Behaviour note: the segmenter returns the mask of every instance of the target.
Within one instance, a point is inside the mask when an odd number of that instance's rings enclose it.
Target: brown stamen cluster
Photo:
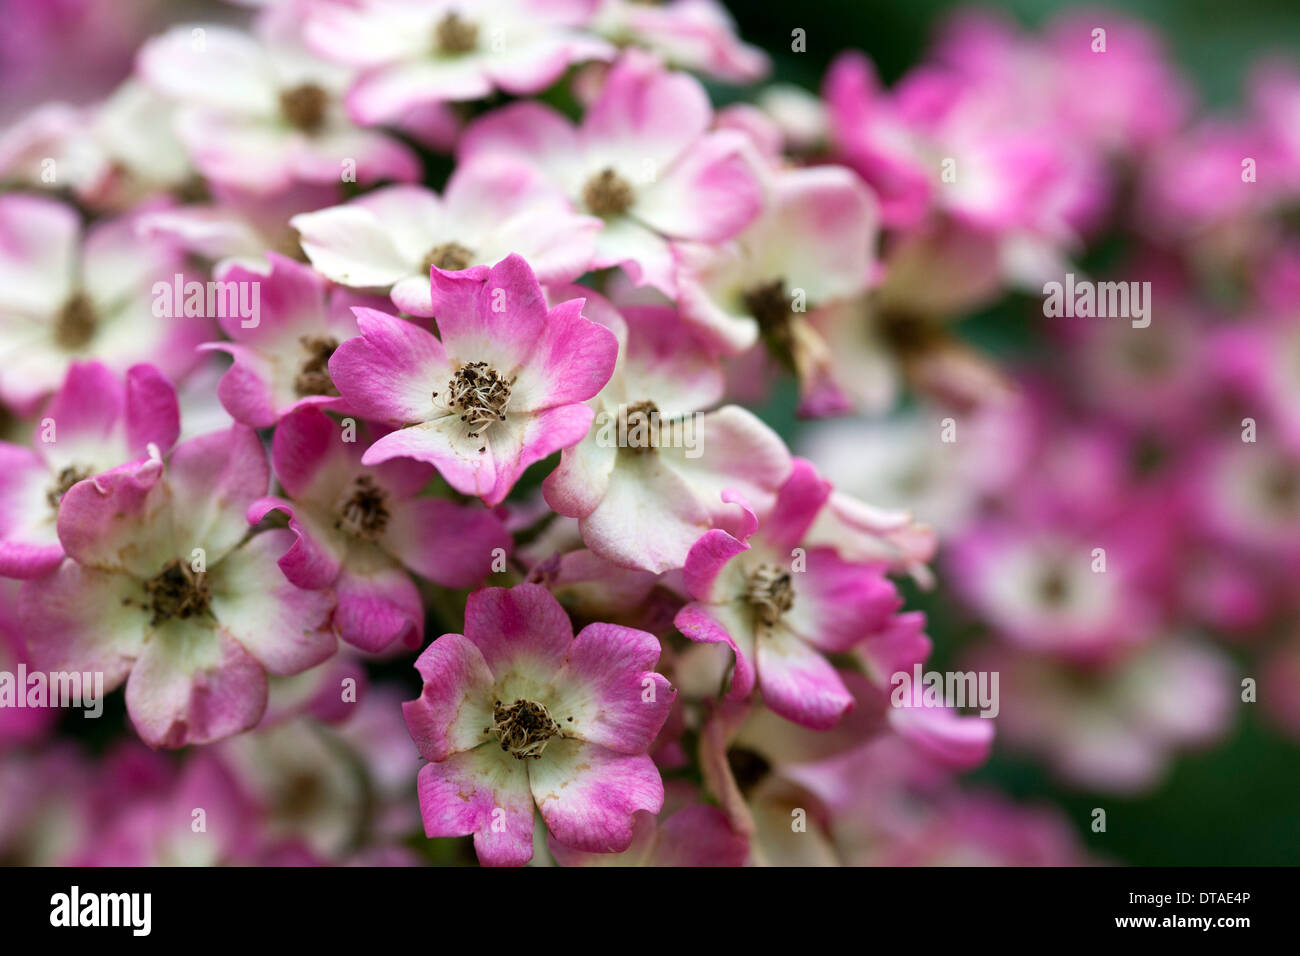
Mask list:
[[[457,12],[453,11],[444,16],[435,27],[435,47],[441,53],[451,55],[463,54],[474,50],[477,45],[479,31],[477,25],[462,19]]]
[[[506,410],[510,397],[513,379],[507,380],[485,362],[480,361],[463,365],[448,384],[448,394],[446,400],[449,407],[461,409],[460,420],[470,425],[469,438],[479,438],[487,426],[495,422],[506,420]],[[435,391],[431,395],[436,399],[439,393]]]
[[[1065,603],[1069,593],[1069,582],[1064,572],[1059,567],[1051,567],[1040,578],[1038,584],[1040,598],[1044,604],[1054,607],[1059,607]]]
[[[606,168],[589,180],[583,188],[583,201],[587,209],[595,215],[603,217],[615,216],[624,213],[633,203],[635,196],[632,186],[611,168]]]
[[[67,350],[75,350],[84,347],[93,337],[97,324],[97,316],[91,300],[82,292],[77,292],[65,303],[55,318],[54,331],[54,341],[61,347]]]
[[[495,701],[493,712],[493,728],[500,742],[502,750],[510,753],[517,759],[531,758],[536,759],[541,757],[548,741],[553,737],[562,735],[559,726],[544,705],[530,700],[518,699],[507,708],[499,701]]]
[[[1294,511],[1300,504],[1300,472],[1294,467],[1278,461],[1265,478],[1264,488],[1269,504],[1283,512]]]
[[[747,311],[757,322],[760,332],[770,348],[779,355],[789,355],[793,345],[791,322],[793,316],[791,300],[786,291],[784,279],[780,278],[756,284],[742,292],[742,301]]]
[[[386,507],[387,493],[368,475],[361,475],[356,478],[339,506],[335,528],[353,536],[368,540],[377,540],[386,529],[390,515]]]
[[[944,337],[942,331],[931,321],[922,315],[898,309],[887,309],[879,314],[876,322],[879,335],[885,344],[894,354],[904,358],[912,358],[924,355],[935,350]]]
[[[186,619],[198,615],[210,613],[210,591],[204,572],[194,572],[179,560],[175,559],[166,565],[158,575],[144,584],[147,606],[153,613],[151,624],[156,626],[174,618]]]
[[[639,435],[643,429],[646,439],[644,444],[633,444],[629,438],[627,447],[634,453],[641,454],[651,451],[658,447],[659,433],[659,412],[655,402],[647,400],[620,407],[621,422],[620,433],[624,435],[631,435],[635,430]]]
[[[323,127],[329,98],[325,90],[314,83],[306,83],[293,88],[282,91],[280,95],[280,104],[281,112],[287,122],[294,128],[307,133],[316,133]]]
[[[423,275],[427,276],[433,266],[449,271],[458,271],[466,269],[473,264],[473,251],[457,242],[453,241],[436,246],[426,254],[421,265]]]
[[[299,397],[318,395],[335,396],[339,394],[331,380],[328,368],[329,360],[339,344],[336,338],[326,336],[302,336],[299,340],[306,355],[294,379],[295,391]]]
[[[794,601],[794,591],[791,573],[771,564],[763,564],[756,568],[748,577],[745,597],[750,606],[754,608],[760,622],[767,627],[773,626],[779,622],[782,616],[792,608]]]
[[[53,510],[57,511],[62,498],[72,486],[90,476],[91,470],[72,465],[64,468],[59,472],[54,484],[47,491],[47,500]]]

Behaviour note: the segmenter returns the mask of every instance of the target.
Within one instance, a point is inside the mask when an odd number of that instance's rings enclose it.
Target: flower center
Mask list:
[[[97,317],[93,304],[83,292],[77,292],[63,306],[56,317],[54,328],[54,340],[61,347],[67,350],[75,350],[84,347],[91,339],[96,329]]]
[[[916,313],[895,309],[889,309],[880,314],[877,321],[877,327],[880,335],[888,348],[897,355],[905,358],[919,356],[931,351],[943,336],[930,321]]]
[[[1265,477],[1264,490],[1269,504],[1279,512],[1289,514],[1300,505],[1300,472],[1284,463],[1278,461]]]
[[[788,355],[792,351],[793,337],[791,322],[793,315],[790,298],[786,292],[784,278],[776,279],[756,284],[742,292],[741,297],[745,308],[758,324],[760,332],[770,349],[779,355]]]
[[[583,200],[585,205],[593,214],[603,217],[615,216],[624,213],[633,203],[635,196],[632,186],[611,168],[606,168],[588,180],[583,189]]]
[[[298,397],[315,396],[335,396],[339,394],[330,377],[328,367],[329,360],[339,344],[336,338],[326,336],[302,336],[299,340],[305,355],[294,380],[294,387]]]
[[[467,268],[473,263],[473,251],[453,240],[435,247],[427,253],[422,262],[422,273],[427,276],[433,266],[449,271],[459,271]]]
[[[307,133],[317,133],[324,124],[328,95],[324,89],[313,83],[306,83],[280,93],[281,112],[290,126]]]
[[[53,510],[57,512],[62,498],[72,486],[92,475],[90,469],[74,465],[63,468],[59,473],[54,483],[47,491],[47,500]]]
[[[463,54],[474,50],[477,44],[479,31],[476,25],[462,19],[458,13],[454,11],[444,16],[435,27],[435,46],[440,53],[451,55]]]
[[[385,506],[387,496],[385,491],[376,485],[371,476],[361,475],[356,478],[339,507],[335,528],[362,539],[375,540],[381,536],[385,530],[390,516]]]
[[[1050,567],[1040,578],[1038,584],[1039,597],[1043,604],[1050,607],[1060,607],[1066,604],[1070,589],[1069,582],[1064,572],[1058,567]]]
[[[463,365],[448,384],[447,405],[461,410],[460,420],[470,425],[469,438],[481,437],[484,428],[495,422],[506,420],[506,409],[510,398],[513,379],[507,380],[485,362],[480,361]],[[435,390],[432,394],[435,399],[438,394]]]
[[[771,564],[761,564],[748,577],[745,597],[763,625],[770,627],[778,623],[782,616],[792,608],[795,597],[791,573]]]
[[[547,743],[551,738],[561,734],[559,726],[544,705],[530,700],[518,699],[508,707],[503,706],[501,700],[494,703],[493,715],[494,729],[503,750],[509,752],[517,759],[531,758],[536,759],[541,757]]]
[[[657,448],[659,439],[659,411],[654,401],[645,400],[620,408],[622,434],[628,436],[627,446],[633,453],[642,454]]]
[[[174,618],[184,619],[201,614],[210,613],[210,592],[204,572],[194,572],[178,559],[172,559],[157,576],[144,584],[147,600],[147,606],[154,613],[150,623],[155,626]]]

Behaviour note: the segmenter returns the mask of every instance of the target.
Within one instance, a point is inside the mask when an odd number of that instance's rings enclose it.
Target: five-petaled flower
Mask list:
[[[532,269],[519,255],[511,255],[490,269],[455,272],[432,268],[432,304],[441,340],[416,325],[370,309],[356,309],[361,335],[342,343],[329,361],[329,374],[347,404],[361,416],[396,426],[366,450],[361,463],[372,466],[395,458],[412,458],[433,464],[455,491],[481,497],[489,506],[501,503],[527,466],[579,441],[587,432],[595,412],[585,404],[610,379],[618,345],[612,333],[582,316],[584,299],[572,299],[549,309]]]
[[[419,798],[427,836],[473,835],[480,862],[491,865],[520,865],[532,859],[535,805],[555,842],[576,850],[607,853],[627,850],[635,835],[637,810],[658,813],[665,797],[659,771],[646,752],[666,720],[676,692],[654,668],[661,652],[658,640],[643,630],[593,622],[574,635],[569,617],[547,589],[525,583],[512,589],[488,588],[471,594],[465,614],[465,634],[443,634],[424,651],[416,665],[425,684],[420,697],[403,705],[408,727],[426,763],[419,773]]]

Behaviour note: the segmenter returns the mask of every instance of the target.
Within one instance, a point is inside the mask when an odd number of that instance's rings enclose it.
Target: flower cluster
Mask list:
[[[1083,787],[1137,789],[1154,783],[1176,751],[1224,732],[1238,677],[1204,632],[1224,633],[1260,654],[1264,698],[1281,725],[1299,733],[1300,642],[1274,639],[1293,615],[1300,562],[1300,340],[1294,320],[1300,252],[1284,215],[1300,196],[1299,75],[1280,66],[1259,71],[1249,119],[1229,128],[1194,120],[1194,97],[1146,30],[1111,14],[1062,17],[1037,36],[987,16],[959,15],[940,33],[926,61],[887,89],[863,53],[837,57],[818,96],[780,85],[718,110],[701,79],[754,84],[770,69],[715,0],[277,0],[218,23],[138,23],[128,78],[8,117],[0,136],[0,400],[13,418],[0,452],[0,670],[80,676],[102,688],[124,738],[92,760],[43,709],[0,708],[0,858],[85,864],[449,862],[674,865],[975,862],[1054,865],[1087,859],[1062,818],[959,783],[992,752],[994,728]],[[1042,308],[1037,354],[1003,369],[958,328],[962,318],[1092,271],[1153,279],[1157,318],[1080,318]],[[933,663],[926,611],[937,580],[996,638],[959,651],[978,701],[907,683]],[[1119,266],[1087,258],[1107,230],[1131,239]],[[60,840],[35,839],[57,818]]]

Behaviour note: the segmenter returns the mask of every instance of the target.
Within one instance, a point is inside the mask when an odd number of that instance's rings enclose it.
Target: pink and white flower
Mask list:
[[[759,513],[767,513],[791,468],[789,452],[778,436],[747,410],[732,405],[704,414],[721,397],[723,384],[718,363],[699,347],[690,330],[670,307],[629,305],[620,316],[607,302],[593,297],[587,311],[614,332],[619,342],[619,359],[610,381],[592,402],[594,425],[581,442],[564,452],[560,464],[542,485],[548,504],[562,515],[578,518],[582,539],[593,552],[619,565],[657,573],[682,567],[692,545],[703,533],[734,518],[734,509],[722,500],[723,489],[737,489]]]
[[[736,656],[728,697],[743,700],[757,687],[767,707],[791,721],[813,729],[832,728],[855,702],[824,652],[848,652],[867,638],[884,630],[902,601],[878,564],[856,564],[841,559],[832,548],[801,548],[806,532],[829,499],[831,486],[819,478],[809,463],[796,459],[793,472],[782,488],[769,517],[761,524],[738,496],[726,496],[746,512],[745,526],[737,537],[718,528],[707,533],[690,549],[683,575],[693,601],[676,616],[677,627],[694,642],[727,644]]]
[[[442,197],[421,186],[394,186],[377,190],[346,204],[294,216],[289,222],[299,231],[303,248],[315,268],[332,280],[353,287],[391,289],[393,303],[410,315],[433,316],[429,279],[431,266],[450,271],[473,269],[483,275],[487,267],[514,253],[524,256],[542,283],[569,282],[587,271],[592,261],[601,220],[573,212],[563,194],[535,169],[517,161],[498,157],[464,163],[454,172]]]
[[[804,381],[813,376],[825,346],[798,316],[806,310],[862,293],[872,280],[878,223],[873,197],[850,170],[824,165],[773,174],[769,206],[757,220],[729,241],[715,244],[675,243],[676,275],[683,317],[697,327],[713,348],[731,355],[748,348],[762,338],[774,354],[799,370]]]
[[[723,5],[715,0],[673,0],[660,4],[639,3],[634,0],[601,0],[598,13],[590,28],[619,45],[630,44],[648,49],[662,56],[675,67],[696,71],[733,83],[753,83],[763,78],[770,70],[770,60],[763,51],[740,40],[733,20]]]
[[[461,0],[361,0],[357,2],[321,1],[308,11],[303,32],[308,43],[324,57],[362,71],[346,95],[351,117],[365,125],[392,122],[418,109],[443,102],[482,99],[498,89],[514,95],[536,94],[558,80],[571,65],[585,60],[610,58],[615,51],[608,43],[584,31],[600,0],[476,0],[470,5]]]
[[[218,320],[231,341],[208,343],[203,348],[228,353],[235,361],[218,384],[218,397],[234,420],[256,427],[269,427],[294,409],[309,406],[342,411],[347,409],[330,377],[328,361],[342,342],[357,335],[358,327],[352,308],[381,306],[382,300],[333,287],[312,269],[275,253],[266,253],[270,270],[255,270],[233,262],[217,272],[217,280],[242,289],[258,289],[258,313],[251,321],[240,314],[226,314]]]
[[[212,181],[267,196],[298,182],[334,184],[351,172],[356,182],[371,183],[387,179],[407,181],[420,177],[419,161],[405,145],[379,132],[353,126],[344,113],[342,98],[351,71],[315,57],[302,48],[293,24],[282,16],[265,19],[260,39],[223,25],[178,26],[144,44],[137,59],[138,74],[154,91],[178,104],[177,131],[196,167]]]
[[[1231,726],[1233,701],[1239,687],[1228,660],[1217,650],[1181,637],[1164,637],[1103,666],[1079,670],[1038,654],[1004,654],[991,649],[975,664],[1000,671],[1002,708],[998,718],[1002,739],[1014,749],[1041,756],[1063,780],[1075,785],[1113,793],[1134,794],[1150,790],[1162,780],[1176,751],[1206,746],[1219,739]]]
[[[103,671],[106,690],[125,683],[127,709],[141,738],[154,747],[204,743],[247,730],[259,722],[267,704],[267,675],[295,675],[334,654],[337,641],[327,626],[334,599],[328,592],[300,590],[286,579],[275,562],[294,542],[290,530],[274,529],[249,537],[245,511],[268,490],[267,457],[255,432],[245,425],[180,443],[165,462],[158,454],[77,484],[65,495],[59,511],[58,536],[69,557],[53,574],[25,582],[19,600],[34,665],[49,670]]]
[[[415,664],[425,683],[421,697],[403,705],[409,730],[427,764],[419,773],[419,799],[428,837],[472,835],[480,861],[490,865],[520,865],[532,858],[535,805],[554,841],[566,847],[585,852],[618,853],[633,845],[638,810],[656,815],[664,802],[660,773],[646,753],[667,717],[676,691],[654,670],[660,651],[658,639],[644,632],[609,624],[591,623],[575,636],[568,617],[550,592],[533,584],[510,589],[490,588],[471,594],[466,612],[465,634],[446,634],[434,641]]]
[[[169,317],[156,313],[153,290],[155,282],[171,283],[184,264],[178,249],[166,241],[139,239],[135,234],[135,215],[102,221],[83,232],[77,211],[56,200],[22,194],[0,195],[0,360],[0,398],[19,414],[29,413],[63,382],[71,362],[92,357],[119,374],[138,362],[149,362],[174,381],[196,364],[195,346],[208,337],[210,326],[205,318]]]
[[[395,458],[411,458],[433,464],[455,491],[481,497],[489,506],[501,503],[527,466],[583,439],[591,424],[595,411],[585,403],[606,384],[615,365],[617,342],[612,332],[583,317],[584,300],[574,298],[549,309],[533,272],[522,258],[514,254],[491,268],[456,272],[432,269],[432,303],[441,339],[412,323],[369,309],[356,309],[361,335],[342,343],[329,362],[329,373],[349,407],[360,416],[395,427],[366,450],[361,463],[370,467]]]
[[[57,569],[65,553],[57,537],[56,521],[62,497],[77,483],[127,462],[147,457],[151,445],[165,454],[179,438],[179,411],[175,388],[150,365],[133,366],[123,379],[99,363],[77,363],[71,365],[62,388],[52,397],[35,429],[32,448],[0,442],[0,575],[22,578],[37,577]]]
[[[140,216],[138,233],[145,238],[165,238],[195,256],[215,264],[216,271],[229,264],[240,264],[255,270],[265,269],[264,254],[272,252],[305,262],[298,235],[289,222],[293,216],[335,204],[341,200],[341,186],[304,183],[292,186],[272,196],[261,195],[210,183],[211,200],[166,208]]]
[[[512,104],[481,117],[466,129],[458,151],[462,163],[497,154],[525,157],[561,188],[576,208],[605,220],[597,239],[595,268],[622,265],[639,284],[650,284],[671,296],[674,289],[669,239],[718,242],[734,235],[757,216],[764,198],[757,173],[760,163],[744,135],[732,130],[709,132],[713,114],[705,89],[689,75],[668,72],[650,55],[631,51],[612,67],[601,93],[577,127],[553,109],[531,102]]]
[[[248,521],[255,524],[273,509],[285,512],[298,541],[277,562],[287,578],[297,586],[312,590],[334,587],[338,601],[332,621],[341,639],[366,651],[378,652],[399,639],[414,647],[423,642],[424,616],[422,600],[408,569],[444,587],[467,588],[480,584],[489,572],[495,551],[506,554],[511,542],[500,521],[486,508],[418,495],[434,476],[433,467],[407,459],[396,459],[370,469],[360,464],[364,442],[348,439],[342,426],[317,408],[301,407],[281,420],[272,439],[272,462],[286,497],[259,498],[249,509]]]

